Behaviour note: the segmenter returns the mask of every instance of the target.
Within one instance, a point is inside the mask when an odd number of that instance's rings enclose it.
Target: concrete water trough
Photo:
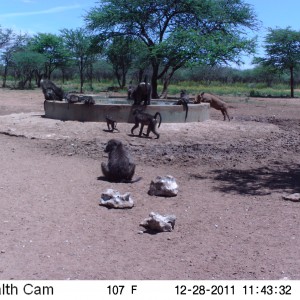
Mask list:
[[[132,112],[139,106],[133,106],[132,101],[128,101],[123,98],[114,98],[96,99],[95,96],[96,103],[93,105],[89,105],[81,103],[77,103],[69,104],[64,101],[44,101],[45,116],[46,118],[57,119],[65,121],[97,122],[106,122],[105,117],[108,116],[120,123],[134,123],[134,118]],[[146,106],[145,111],[153,115],[159,111],[162,117],[162,122],[167,123],[201,122],[210,119],[209,108],[209,104],[205,103],[197,104],[188,104],[189,109],[186,121],[185,120],[186,111],[182,105],[173,105],[176,100],[172,101],[152,100],[150,105]]]

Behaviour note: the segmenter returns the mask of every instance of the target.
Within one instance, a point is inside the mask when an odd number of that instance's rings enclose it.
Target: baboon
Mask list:
[[[64,93],[62,89],[58,87],[51,81],[47,79],[42,79],[40,83],[45,99],[46,100],[57,100],[62,101],[64,97]]]
[[[153,132],[156,136],[157,139],[161,136],[157,133],[156,128],[157,123],[158,123],[157,119],[158,115],[160,119],[159,122],[158,127],[159,129],[162,119],[161,115],[158,111],[154,116],[148,113],[146,113],[139,109],[134,109],[133,114],[135,118],[135,125],[132,127],[131,132],[132,136],[134,134],[134,130],[139,127],[139,124],[141,124],[139,135],[141,137],[143,130],[144,126],[146,125],[148,126],[146,135],[145,133],[144,135],[148,137],[150,132]]]
[[[119,130],[115,127],[117,126],[117,122],[110,117],[111,116],[107,116],[105,117],[106,119],[107,126],[109,131],[113,132],[115,130],[119,132]]]
[[[222,112],[224,119],[225,122],[227,116],[228,120],[229,121],[230,121],[230,117],[229,117],[227,104],[218,97],[214,95],[207,93],[202,92],[201,94],[196,95],[194,102],[195,103],[199,103],[203,102],[205,103],[209,103],[211,107]]]
[[[134,181],[132,181],[135,171],[136,166],[133,161],[129,153],[122,143],[122,142],[116,139],[112,139],[108,141],[104,152],[108,153],[108,163],[106,164],[102,162],[101,167],[103,175],[111,182],[125,182],[130,183],[135,182],[141,179],[140,177]]]
[[[133,100],[132,96],[133,90],[134,92],[135,87],[136,86],[132,85],[132,81],[131,80],[128,86],[127,93],[127,100]]]
[[[81,102],[85,104],[86,105],[94,105],[95,103],[95,101],[92,96],[80,95],[79,95],[72,93],[66,93],[64,98],[68,103],[68,107],[69,109],[69,105],[73,103],[77,103]]]
[[[134,105],[139,105],[143,102],[144,105],[150,105],[152,90],[151,84],[146,82],[140,82],[137,87],[133,89],[131,85],[130,90],[128,88],[128,96],[129,98],[134,100]]]
[[[81,96],[80,97],[82,102],[85,104],[90,106],[95,104],[95,101],[93,97],[92,96],[88,96],[85,95]]]
[[[68,110],[70,105],[70,104],[77,103],[77,102],[81,102],[81,100],[79,96],[75,94],[73,94],[67,93],[65,96],[65,98],[68,104]]]
[[[185,91],[187,90],[182,90],[180,94],[180,99],[174,104],[177,105],[183,105],[184,109],[186,112],[185,117],[185,121],[186,121],[188,114],[188,110],[189,96],[187,92]]]

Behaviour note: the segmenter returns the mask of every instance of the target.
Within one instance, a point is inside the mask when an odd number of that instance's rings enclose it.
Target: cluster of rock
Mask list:
[[[171,232],[174,228],[176,219],[176,215],[161,215],[152,211],[147,218],[140,223],[140,226],[144,227],[146,230],[158,232]],[[168,175],[166,176],[159,176],[154,180],[151,181],[149,190],[147,194],[151,195],[166,197],[175,197],[178,193],[178,184],[173,176]],[[100,205],[110,208],[123,209],[134,208],[134,202],[129,192],[122,195],[117,191],[112,189],[108,189],[102,193],[100,201]]]

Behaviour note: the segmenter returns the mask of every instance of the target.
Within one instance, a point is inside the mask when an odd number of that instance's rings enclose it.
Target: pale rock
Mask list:
[[[150,186],[150,190],[149,188],[148,194],[152,196],[153,195],[157,196],[172,197],[177,195],[178,193],[178,185],[174,177],[170,175],[166,175],[168,176],[157,176],[157,178],[156,179],[151,181]]]
[[[176,219],[176,215],[164,215],[164,216],[157,213],[152,212],[149,214],[149,218],[146,218],[142,223],[141,221],[140,226],[145,227],[143,228],[147,229],[160,232],[171,232],[174,228]]]
[[[134,205],[134,203],[131,197],[130,198],[130,193],[126,193],[122,195],[117,191],[112,189],[108,189],[101,195],[100,204],[101,206],[105,206],[109,208],[122,208],[120,209],[128,208],[132,208]]]
[[[296,202],[300,202],[300,193],[295,193],[293,194],[292,194],[284,196],[283,197],[284,200],[288,200]]]

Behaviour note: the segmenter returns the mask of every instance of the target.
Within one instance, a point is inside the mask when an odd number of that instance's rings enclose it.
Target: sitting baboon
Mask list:
[[[135,120],[135,125],[132,127],[131,132],[132,136],[134,134],[134,130],[139,127],[139,124],[141,124],[139,135],[140,136],[142,135],[144,126],[146,125],[148,126],[146,135],[145,133],[144,135],[148,137],[150,132],[153,132],[156,136],[157,139],[161,136],[157,133],[156,128],[157,123],[158,123],[157,119],[158,115],[160,119],[159,122],[158,127],[159,129],[162,119],[161,115],[158,111],[154,116],[139,109],[134,109],[133,113]]]
[[[202,92],[201,94],[196,95],[194,102],[195,104],[198,103],[204,102],[205,103],[209,103],[211,107],[217,110],[220,110],[222,113],[224,117],[224,121],[225,121],[227,116],[228,120],[229,121],[230,121],[230,117],[229,117],[227,104],[218,97],[214,95],[207,93]]]
[[[184,109],[186,112],[185,117],[185,121],[186,121],[188,113],[188,109],[189,97],[188,92],[187,94],[186,90],[182,90],[180,94],[180,99],[177,101],[176,101],[175,105],[183,105]]]
[[[129,153],[120,140],[112,139],[108,141],[104,152],[108,153],[108,163],[106,164],[102,162],[101,167],[103,175],[110,181],[115,182],[126,182],[130,183],[135,182],[141,179],[140,177],[134,181],[132,181],[135,171],[136,166],[133,161]]]
[[[119,130],[115,127],[117,126],[117,122],[110,117],[111,116],[107,116],[105,117],[106,119],[107,126],[109,131],[113,132],[115,130],[119,132]]]
[[[51,81],[47,79],[42,79],[40,83],[45,99],[46,100],[57,100],[62,101],[64,97],[64,93],[62,89],[58,87]]]
[[[128,96],[129,98],[134,100],[134,105],[139,105],[143,102],[144,105],[150,105],[152,90],[151,84],[146,82],[140,82],[137,87],[133,89],[131,86],[130,91],[128,89]],[[130,96],[129,94],[130,92]]]

